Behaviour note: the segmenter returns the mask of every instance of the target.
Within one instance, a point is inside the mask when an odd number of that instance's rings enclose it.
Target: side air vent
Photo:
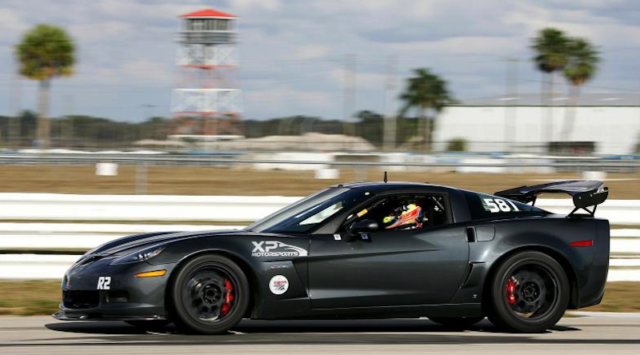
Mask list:
[[[477,241],[475,228],[473,227],[467,227],[466,231],[467,237],[467,241],[470,243],[475,242]]]
[[[463,279],[463,283],[461,284],[461,288],[465,286],[468,282],[474,267],[474,265],[473,263],[469,263],[464,275]]]

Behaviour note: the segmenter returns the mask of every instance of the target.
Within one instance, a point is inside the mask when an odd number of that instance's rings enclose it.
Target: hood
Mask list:
[[[167,243],[176,240],[203,237],[212,237],[224,235],[245,235],[254,233],[242,230],[231,230],[225,231],[215,230],[217,231],[177,232],[173,231],[165,232],[159,232],[140,234],[121,238],[114,240],[102,245],[87,253],[86,255],[92,254],[94,255],[98,254],[104,256],[119,254],[126,251],[128,252]]]

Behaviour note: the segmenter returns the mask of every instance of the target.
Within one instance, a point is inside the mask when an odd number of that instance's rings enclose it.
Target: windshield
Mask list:
[[[291,205],[286,207],[263,219],[256,222],[246,229],[256,232],[287,233],[307,233],[341,211],[349,209],[363,201],[372,195],[368,192],[340,187],[332,187],[309,196]]]

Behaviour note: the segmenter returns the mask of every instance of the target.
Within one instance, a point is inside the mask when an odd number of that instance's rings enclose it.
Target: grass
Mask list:
[[[60,281],[0,281],[0,315],[18,315],[22,316],[41,315],[49,315],[56,312],[61,299]]]
[[[607,284],[603,301],[600,305],[595,306],[583,309],[586,311],[621,312],[640,312],[640,282],[615,282]]]
[[[314,179],[314,172],[276,171],[257,171],[243,168],[183,167],[149,167],[147,171],[147,193],[152,194],[199,195],[266,195],[303,196],[327,186],[344,182],[360,180],[382,180],[383,172],[380,168],[347,168],[342,170],[339,179],[322,180]],[[120,166],[118,176],[96,176],[94,166],[60,166],[44,165],[22,166],[5,165],[0,167],[0,192],[27,192],[85,194],[136,194],[136,168],[131,166]],[[448,185],[489,193],[526,184],[542,183],[547,180],[558,180],[582,178],[578,173],[538,174],[462,174],[447,172],[436,173],[418,172],[392,172],[389,175],[390,180],[421,182]],[[640,199],[640,181],[637,174],[608,174],[611,199]]]
[[[266,195],[303,196],[330,185],[357,180],[382,180],[383,173],[381,169],[374,168],[342,169],[339,179],[327,180],[315,180],[313,172],[269,171],[256,171],[242,168],[180,167],[149,167],[146,176],[148,194],[186,195]],[[39,165],[27,166],[5,165],[0,167],[0,192],[24,192],[86,194],[136,194],[136,167],[120,165],[118,177],[95,176],[95,168],[90,166],[65,166]],[[389,172],[390,180],[421,182],[455,186],[461,188],[491,193],[504,189],[523,185],[541,183],[546,180],[580,179],[580,174],[569,173],[544,175],[537,174],[459,174],[448,172],[433,173],[419,172]],[[0,314],[11,315],[41,315],[55,313],[60,301],[60,283],[53,281],[0,281]],[[607,293],[602,304],[586,309],[601,311],[640,311],[640,283],[612,283],[607,285]],[[637,174],[608,174],[611,199],[640,199],[640,181]]]
[[[17,315],[21,316],[42,315],[48,315],[57,312],[61,296],[60,282],[56,281],[0,281],[0,315]],[[607,283],[605,298],[600,305],[583,309],[587,311],[630,312],[640,312],[640,283],[628,282]]]

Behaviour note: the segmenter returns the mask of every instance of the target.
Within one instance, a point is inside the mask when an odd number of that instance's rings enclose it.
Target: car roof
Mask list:
[[[426,183],[406,182],[382,182],[367,181],[363,182],[353,182],[338,184],[333,187],[340,187],[356,189],[365,189],[369,190],[373,192],[379,192],[397,190],[414,189],[431,188],[437,190],[459,190],[456,188],[445,186]]]

